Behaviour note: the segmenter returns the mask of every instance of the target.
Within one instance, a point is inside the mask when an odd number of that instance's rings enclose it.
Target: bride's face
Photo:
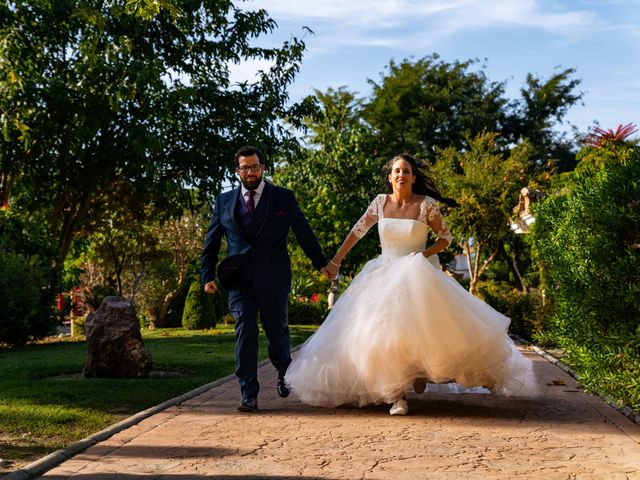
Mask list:
[[[398,159],[393,165],[390,173],[388,176],[388,180],[394,190],[403,190],[407,189],[411,190],[412,186],[416,179],[416,177],[413,173],[410,163],[403,159]]]

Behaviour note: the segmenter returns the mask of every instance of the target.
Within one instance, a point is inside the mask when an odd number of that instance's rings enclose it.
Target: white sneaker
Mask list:
[[[413,385],[413,389],[415,393],[420,394],[424,393],[425,389],[426,389],[427,381],[425,378],[418,378],[414,380]]]
[[[392,415],[407,415],[408,411],[408,404],[406,400],[407,399],[402,398],[402,399],[397,400],[392,406],[389,413]]]

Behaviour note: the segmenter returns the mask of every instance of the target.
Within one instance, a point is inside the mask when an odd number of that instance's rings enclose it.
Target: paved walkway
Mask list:
[[[282,400],[275,392],[275,371],[268,365],[260,368],[261,392],[259,414],[245,414],[235,411],[239,398],[237,381],[229,380],[187,401],[156,414],[75,456],[45,474],[41,479],[161,479],[166,480],[201,479],[478,479],[640,479],[640,427],[595,396],[585,395],[571,376],[535,353],[525,349],[525,354],[533,360],[541,388],[540,396],[535,398],[507,398],[475,393],[458,394],[437,392],[424,395],[409,394],[410,416],[391,418],[386,407],[320,409],[300,404],[294,396]]]

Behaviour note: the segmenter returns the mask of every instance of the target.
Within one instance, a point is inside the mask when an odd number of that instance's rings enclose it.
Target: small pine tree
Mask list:
[[[190,287],[186,299],[182,317],[182,324],[183,328],[191,330],[213,328],[216,326],[216,316],[214,306],[210,295],[204,292],[202,287],[199,281],[193,281]]]

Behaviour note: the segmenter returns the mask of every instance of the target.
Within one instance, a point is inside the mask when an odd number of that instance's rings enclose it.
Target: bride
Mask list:
[[[421,171],[417,159],[401,153],[386,164],[388,194],[378,195],[351,231],[327,267],[328,273],[335,276],[344,257],[374,224],[378,226],[383,254],[368,262],[339,299],[318,331],[306,341],[288,369],[285,380],[302,401],[312,405],[331,407],[346,404],[392,403],[391,415],[404,415],[409,412],[404,392],[413,381],[417,393],[424,391],[425,379],[435,383],[454,382],[466,387],[483,386],[502,394],[522,394],[534,389],[532,365],[517,349],[506,333],[510,320],[468,292],[439,268],[436,255],[451,243],[452,238],[434,198],[449,204],[454,202],[439,195],[432,181]],[[425,244],[429,228],[437,234],[437,241],[426,249]]]

